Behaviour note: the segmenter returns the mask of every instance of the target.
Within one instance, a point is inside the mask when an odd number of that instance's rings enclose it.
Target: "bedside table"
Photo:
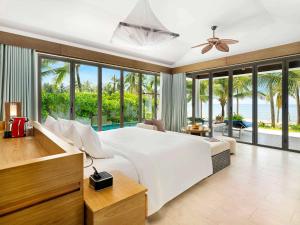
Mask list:
[[[147,189],[143,186],[137,183],[131,179],[127,177],[118,171],[114,171],[110,173],[113,175],[113,186],[99,191],[96,191],[89,186],[89,179],[84,179],[84,191],[85,213],[85,224],[90,225],[144,225],[147,213],[147,197],[146,193]]]

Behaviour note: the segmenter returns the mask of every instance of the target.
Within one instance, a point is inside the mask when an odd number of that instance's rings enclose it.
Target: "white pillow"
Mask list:
[[[83,145],[85,151],[90,155],[95,158],[111,158],[113,155],[111,151],[102,149],[102,145],[100,139],[98,135],[92,127],[80,123],[76,121],[74,121],[74,124],[77,130],[80,135]]]
[[[61,135],[61,130],[59,122],[57,120],[50,116],[47,116],[47,118],[44,124],[45,127],[55,134],[59,136]]]
[[[58,118],[57,122],[58,121],[60,125],[61,133],[66,133],[71,127],[74,121],[70,120],[62,119],[63,118]]]
[[[69,140],[71,140],[73,144],[74,145],[80,149],[83,147],[83,144],[80,134],[77,129],[74,123],[71,123],[71,126],[62,132],[62,135]]]
[[[157,130],[157,127],[153,125],[146,124],[142,123],[138,123],[136,126],[136,127],[146,129],[153,130]]]

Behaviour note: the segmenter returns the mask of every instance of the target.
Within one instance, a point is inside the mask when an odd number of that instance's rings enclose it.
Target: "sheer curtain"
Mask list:
[[[35,84],[35,75],[34,70],[35,66],[34,62],[35,56],[34,58],[35,51],[31,49],[22,48],[14,46],[6,45],[1,45],[0,48],[0,91],[0,119],[3,119],[4,109],[4,103],[10,101],[18,101],[22,102],[22,115],[30,118],[31,119],[35,119],[35,94],[34,90]]]
[[[161,115],[157,117],[160,118],[164,122],[166,130],[171,130],[172,112],[172,75],[164,73],[162,73],[160,74],[161,78],[160,99],[160,104],[159,106]]]
[[[184,73],[171,75],[169,74],[161,73],[161,82],[162,80],[161,89],[161,100],[160,102],[161,114],[160,118],[164,121],[166,130],[176,131],[179,132],[182,127],[186,126],[187,122],[187,111],[186,88],[186,77]]]
[[[172,121],[171,130],[173,131],[180,132],[182,127],[185,127],[187,124],[187,109],[186,88],[186,76],[183,72],[178,74],[174,74],[173,76],[172,89]]]

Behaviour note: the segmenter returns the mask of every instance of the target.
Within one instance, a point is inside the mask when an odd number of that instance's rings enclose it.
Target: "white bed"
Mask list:
[[[100,139],[103,143],[111,146],[114,151],[115,157],[121,156],[129,160],[136,170],[139,182],[148,188],[148,215],[155,213],[166,203],[174,198],[201,180],[212,174],[212,168],[211,151],[208,143],[201,139],[186,135],[178,135],[167,132],[161,132],[133,127],[119,129],[99,132]],[[102,163],[100,159],[99,166]]]
[[[128,160],[120,155],[115,155],[111,158],[103,159],[93,159],[93,165],[86,168],[84,168],[84,177],[87,178],[92,174],[94,173],[94,171],[92,167],[93,166],[99,171],[106,171],[108,172],[116,170],[121,171],[127,176],[138,182],[139,182],[139,180],[137,172],[133,164]],[[90,159],[86,159],[85,164],[88,165],[91,163]]]

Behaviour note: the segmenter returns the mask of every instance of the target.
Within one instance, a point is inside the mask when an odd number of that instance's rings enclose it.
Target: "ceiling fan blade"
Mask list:
[[[218,50],[224,52],[229,52],[229,46],[227,44],[220,42],[215,45]]]
[[[210,43],[202,43],[204,44],[200,44],[192,47],[190,48],[195,48],[203,46],[208,44]]]
[[[201,54],[204,54],[210,50],[212,49],[213,45],[211,44],[209,44],[203,48],[201,52],[203,53]]]
[[[230,44],[235,44],[239,42],[238,40],[228,39],[221,39],[220,41],[221,43]]]

